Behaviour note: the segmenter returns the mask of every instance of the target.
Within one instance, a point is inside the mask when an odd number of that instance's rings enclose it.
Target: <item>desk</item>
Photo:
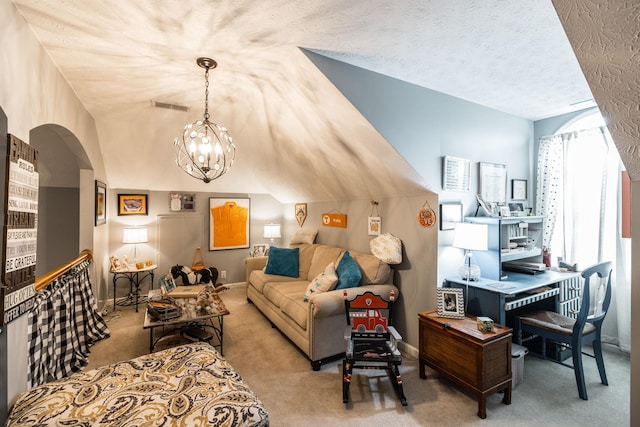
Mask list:
[[[509,280],[494,280],[482,278],[477,281],[469,281],[468,296],[466,292],[467,282],[460,278],[446,278],[443,286],[463,289],[467,313],[476,316],[484,316],[489,317],[497,323],[513,327],[513,317],[521,312],[543,309],[562,312],[577,298],[577,290],[580,286],[580,272],[565,272],[547,271],[541,274],[533,275],[509,272]]]
[[[153,289],[154,275],[157,265],[144,266],[141,270],[134,267],[136,266],[131,267],[127,266],[121,267],[115,270],[111,270],[113,278],[114,312],[116,308],[116,284],[118,279],[127,279],[130,285],[130,294],[135,295],[136,303],[136,312],[138,312],[138,307],[141,283],[149,276],[151,280],[150,285],[150,289]],[[135,287],[135,293],[134,290],[134,285]]]

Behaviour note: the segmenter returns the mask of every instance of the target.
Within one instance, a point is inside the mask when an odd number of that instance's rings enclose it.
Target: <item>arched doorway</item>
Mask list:
[[[39,151],[39,203],[36,277],[40,276],[77,256],[80,252],[81,196],[81,182],[83,178],[82,169],[92,169],[88,157],[78,139],[67,129],[55,124],[46,124],[33,129],[29,136],[29,143]]]

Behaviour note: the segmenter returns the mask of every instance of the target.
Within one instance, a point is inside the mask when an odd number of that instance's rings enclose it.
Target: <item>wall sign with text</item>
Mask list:
[[[342,228],[347,228],[347,218],[346,214],[336,213],[322,213],[322,224],[325,226],[337,227]]]
[[[25,313],[31,308],[35,294],[35,279],[37,235],[38,195],[39,190],[38,151],[33,147],[12,135],[7,135],[6,143],[8,178],[5,184],[6,204],[4,208],[5,218],[3,230],[2,277],[0,322],[8,323]]]

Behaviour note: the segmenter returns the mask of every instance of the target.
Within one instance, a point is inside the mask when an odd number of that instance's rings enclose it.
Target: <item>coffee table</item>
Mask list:
[[[211,310],[198,310],[196,307],[196,298],[175,298],[174,301],[182,308],[182,315],[176,318],[165,320],[155,320],[149,314],[148,310],[146,310],[143,326],[144,329],[149,329],[150,335],[150,352],[152,352],[159,341],[166,336],[178,334],[187,335],[192,339],[209,342],[215,336],[218,342],[211,345],[220,348],[220,354],[223,355],[223,322],[224,316],[230,314],[224,303],[216,292],[213,296],[214,300],[213,306]],[[148,298],[150,301],[161,297],[162,293],[160,289],[149,290]],[[159,334],[155,334],[154,330],[161,330]]]

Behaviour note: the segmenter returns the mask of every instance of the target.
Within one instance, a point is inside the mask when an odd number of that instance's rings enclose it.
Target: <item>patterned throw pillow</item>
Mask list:
[[[400,239],[388,233],[384,233],[370,241],[370,249],[372,254],[382,261],[388,264],[400,264],[402,261],[402,244]]]
[[[313,293],[325,292],[333,289],[336,284],[338,280],[335,269],[335,264],[332,262],[319,274],[310,282],[308,286],[304,295],[304,301],[308,301]]]
[[[362,274],[356,261],[351,257],[350,253],[346,251],[340,261],[336,270],[338,278],[338,283],[335,289],[342,289],[355,287],[359,286],[360,281],[362,278]]]

